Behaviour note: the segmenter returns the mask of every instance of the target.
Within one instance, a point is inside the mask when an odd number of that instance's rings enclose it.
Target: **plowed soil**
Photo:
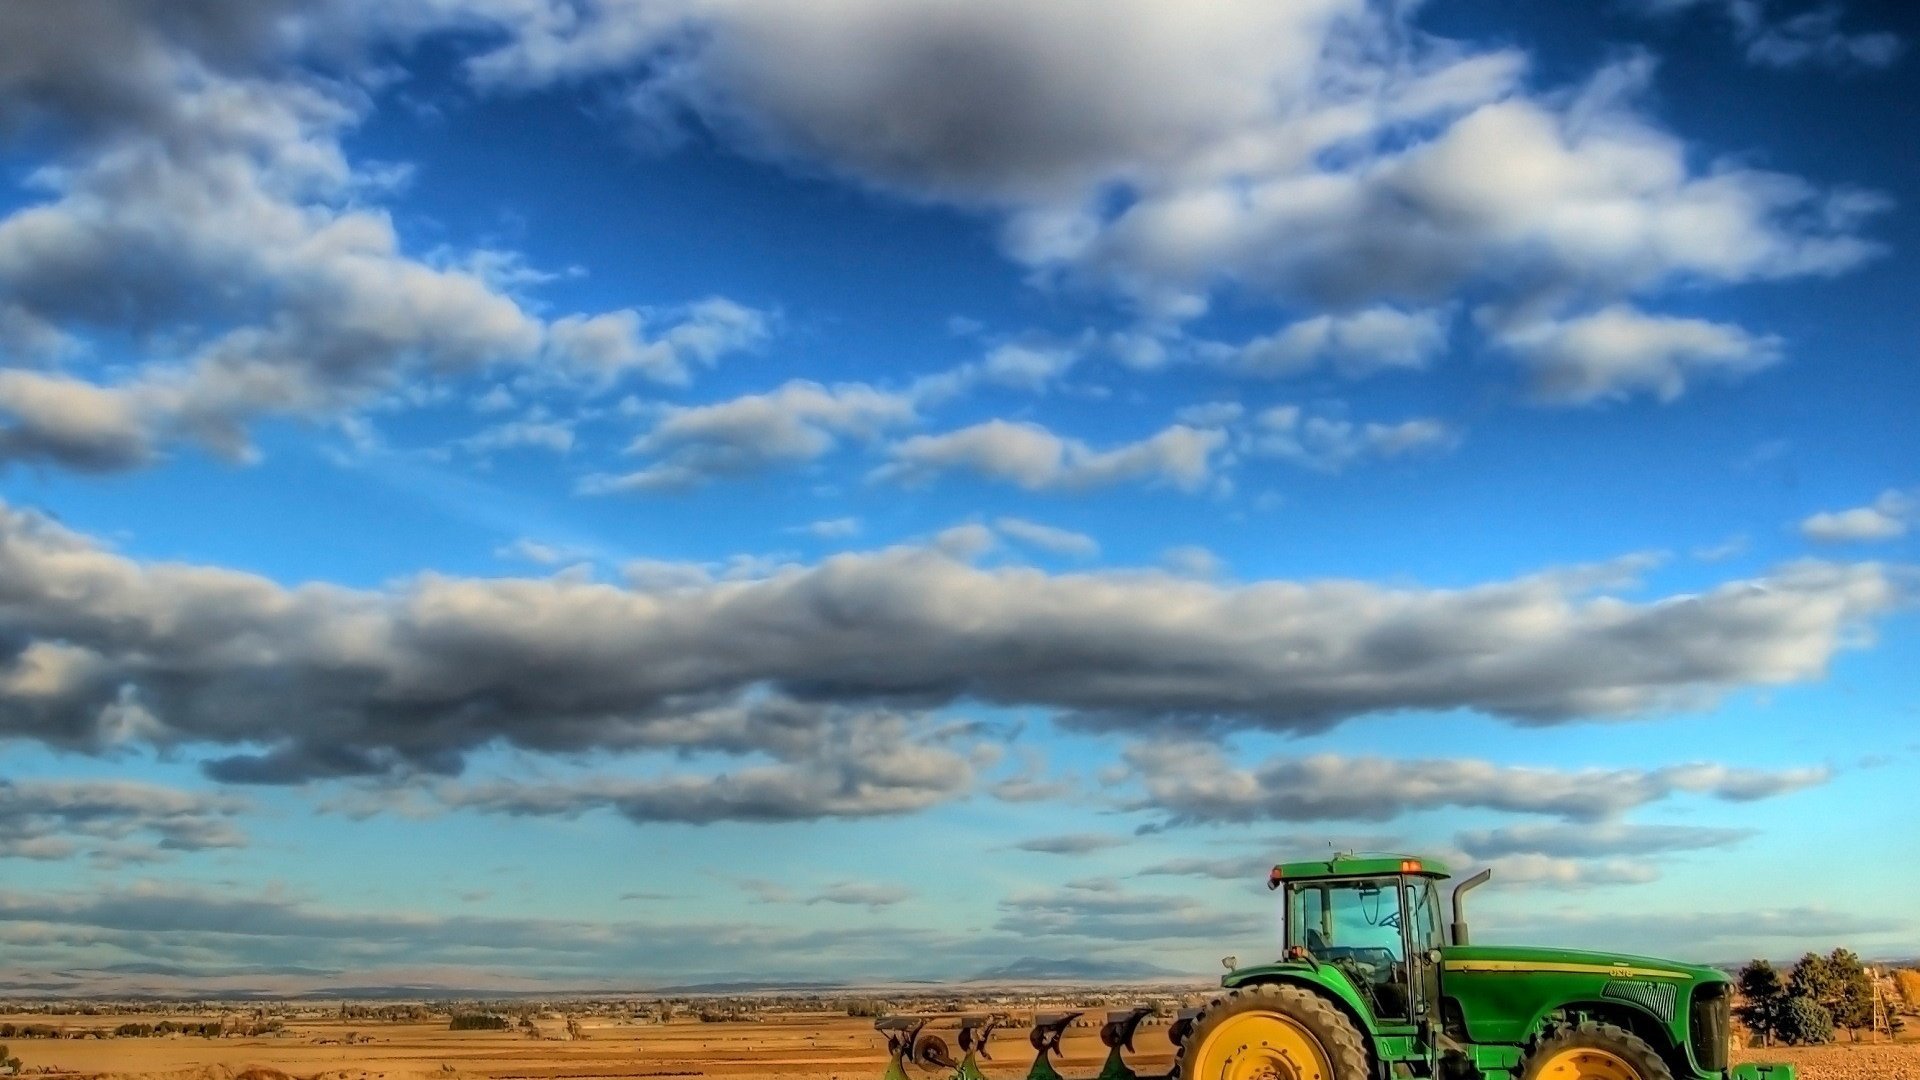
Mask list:
[[[564,1021],[543,1022],[540,1038],[516,1031],[449,1031],[444,1023],[294,1021],[279,1035],[256,1038],[170,1037],[12,1040],[11,1051],[23,1059],[28,1080],[82,1077],[103,1080],[630,1080],[704,1077],[775,1080],[878,1080],[887,1063],[884,1042],[866,1021],[837,1015],[797,1014],[739,1023],[640,1023],[587,1017],[580,1020],[581,1039],[566,1038]],[[1895,1045],[1842,1044],[1825,1047],[1743,1051],[1736,1059],[1788,1061],[1798,1065],[1802,1080],[1920,1080],[1920,1042]],[[1032,1059],[1023,1029],[997,1032],[984,1070],[992,1080],[1020,1080]],[[1069,1080],[1094,1077],[1105,1054],[1093,1026],[1071,1030],[1058,1066]],[[1143,1076],[1164,1073],[1172,1063],[1164,1026],[1143,1028],[1128,1060]],[[41,1017],[11,1017],[77,1031],[105,1030],[138,1017]],[[944,1080],[944,1073],[912,1070],[915,1080]],[[954,1046],[952,1024],[934,1027]]]

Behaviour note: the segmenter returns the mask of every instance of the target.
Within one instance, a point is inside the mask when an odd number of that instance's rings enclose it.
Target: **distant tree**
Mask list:
[[[1797,962],[1789,978],[1788,994],[1808,998],[1825,1008],[1835,1026],[1847,1028],[1855,1039],[1859,1030],[1873,1024],[1873,987],[1871,979],[1857,955],[1845,948],[1837,948],[1825,957],[1809,952]]]
[[[1815,953],[1810,952],[1803,955],[1796,963],[1790,973],[1788,981],[1788,992],[1790,996],[1804,997],[1823,1004],[1835,998],[1833,974],[1828,958]]]
[[[1782,1041],[1790,1045],[1806,1045],[1827,1043],[1833,1040],[1833,1018],[1824,1006],[1806,996],[1792,995],[1786,1000],[1780,1011],[1778,1034]]]
[[[1743,1002],[1737,1012],[1743,1024],[1766,1045],[1770,1046],[1778,1034],[1781,1009],[1787,997],[1786,989],[1777,970],[1766,959],[1755,959],[1740,970],[1738,977],[1738,988]]]

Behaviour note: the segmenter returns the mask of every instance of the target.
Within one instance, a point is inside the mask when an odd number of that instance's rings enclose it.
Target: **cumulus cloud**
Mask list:
[[[1143,439],[1099,451],[1081,440],[1063,437],[1035,423],[992,420],[943,434],[915,436],[897,443],[889,451],[892,461],[875,472],[875,478],[911,485],[927,483],[943,472],[964,470],[1030,490],[1084,490],[1130,482],[1168,485],[1188,492],[1202,489],[1213,476],[1213,456],[1227,443],[1225,432],[1176,424]]]
[[[983,359],[915,380],[908,392],[913,399],[924,404],[936,404],[964,394],[980,386],[994,386],[1033,392],[1043,391],[1062,377],[1079,359],[1078,351],[1065,347],[1008,343],[993,347]]]
[[[934,742],[923,719],[885,712],[809,707],[796,702],[762,702],[710,709],[661,721],[643,744],[690,753],[703,750],[737,755],[762,754],[776,758],[776,764],[748,766],[716,773],[677,771],[649,778],[595,778],[545,782],[502,780],[465,785],[443,784],[437,797],[448,806],[518,816],[573,816],[604,808],[636,823],[710,824],[718,821],[781,822],[903,814],[927,808],[965,793],[973,785],[973,767],[967,756]]]
[[[1920,503],[1910,493],[1899,490],[1884,491],[1871,505],[1842,510],[1816,513],[1804,519],[1799,526],[1800,533],[1809,540],[1826,543],[1878,541],[1899,538],[1907,533],[1914,517],[1920,514]]]
[[[596,493],[667,490],[690,487],[721,478],[818,458],[833,450],[842,438],[873,439],[885,430],[914,422],[918,416],[912,398],[861,384],[826,385],[796,379],[768,393],[746,395],[715,404],[669,409],[651,430],[634,441],[628,452],[653,458],[652,464],[630,474],[590,478],[584,489]]]
[[[605,384],[633,371],[657,382],[683,386],[690,381],[690,369],[695,365],[710,367],[723,355],[760,346],[771,333],[767,314],[716,296],[692,305],[680,320],[653,337],[646,335],[647,313],[630,308],[593,316],[574,315],[555,320],[548,328],[547,343],[557,362],[573,367]]]
[[[1838,3],[1824,3],[1790,16],[1776,16],[1772,0],[1638,0],[1630,5],[1653,15],[1669,16],[1693,9],[1712,9],[1728,22],[1750,63],[1778,68],[1820,65],[1841,68],[1881,68],[1893,64],[1905,50],[1905,44],[1896,34],[1884,31],[1847,32],[1841,28],[1842,6]]]
[[[707,359],[748,339],[759,315],[723,301],[708,301],[657,340],[642,341],[637,310],[545,321],[515,295],[515,287],[539,279],[511,253],[485,250],[409,254],[378,198],[402,176],[390,170],[355,168],[340,141],[368,112],[378,68],[353,60],[377,43],[404,41],[442,24],[417,7],[381,11],[342,2],[194,5],[80,1],[51,9],[11,6],[0,17],[0,36],[14,45],[0,80],[0,138],[16,136],[52,161],[29,175],[34,198],[0,219],[0,330],[12,344],[38,344],[0,385],[0,453],[97,471],[148,463],[173,442],[191,441],[230,458],[250,454],[249,426],[262,415],[324,416],[355,408],[409,380],[457,376],[503,363],[623,366],[671,380],[689,357]],[[108,368],[95,353],[125,342],[143,359],[127,369]],[[335,61],[322,76],[307,65],[321,55]]]
[[[1431,328],[1407,322],[1406,309],[1471,289],[1496,296],[1501,307],[1559,307],[1580,296],[1616,301],[1678,282],[1719,284],[1843,271],[1880,250],[1858,234],[1862,220],[1886,202],[1726,159],[1703,161],[1636,106],[1653,64],[1642,54],[1600,68],[1585,84],[1539,93],[1526,87],[1524,54],[1443,39],[1414,26],[1417,8],[1352,0],[1277,6],[1243,1],[1173,9],[1146,1],[1035,13],[1027,3],[869,0],[841,4],[591,1],[559,8],[526,4],[501,17],[508,41],[470,66],[483,86],[532,86],[618,72],[632,79],[634,114],[654,126],[688,113],[747,153],[903,193],[998,210],[1007,252],[1039,272],[1104,282],[1155,315],[1178,320],[1202,311],[1220,286],[1333,305],[1334,312],[1263,342],[1248,362],[1285,371],[1325,356],[1367,367],[1419,364],[1432,346]],[[1884,35],[1838,35],[1828,11],[1783,22],[1759,17],[1759,0],[1711,0],[1747,22],[1749,54],[1772,64],[1839,55],[1882,64],[1899,48]],[[1162,351],[1144,338],[1127,354],[1152,367]]]
[[[1417,370],[1427,367],[1446,345],[1448,313],[1439,310],[1406,311],[1381,305],[1346,314],[1314,316],[1235,347],[1210,346],[1202,352],[1242,373],[1268,377],[1297,376],[1325,364],[1344,377],[1357,378],[1392,369]]]
[[[1317,471],[1335,473],[1366,459],[1391,459],[1446,450],[1457,444],[1461,436],[1454,428],[1434,418],[1417,418],[1396,422],[1355,422],[1340,418],[1311,415],[1297,405],[1282,405],[1263,411],[1256,419],[1256,432],[1248,442],[1249,452],[1279,459]]]
[[[578,578],[470,579],[430,574],[375,590],[314,583],[293,587],[221,567],[133,560],[29,511],[0,509],[0,734],[88,752],[123,744],[231,746],[244,753],[213,768],[227,779],[288,780],[409,768],[452,773],[470,750],[497,744],[548,752],[726,746],[731,731],[763,746],[781,726],[742,703],[742,694],[785,695],[803,704],[931,706],[964,700],[1058,710],[1064,723],[1091,730],[1322,730],[1355,716],[1388,711],[1473,709],[1532,725],[1704,705],[1733,690],[1811,680],[1907,594],[1899,574],[1874,564],[1799,563],[1687,595],[1628,600],[1619,568],[1567,570],[1451,590],[1339,580],[1224,584],[1137,570],[1051,574],[1025,566],[979,567],[927,548],[891,548],[735,577],[676,563],[618,585]]]
[[[168,852],[189,852],[245,846],[246,838],[233,821],[249,804],[232,796],[188,791],[142,782],[114,780],[61,780],[17,781],[0,779],[0,858],[66,859],[87,851],[113,862],[130,858],[149,859]]]
[[[1555,404],[1582,404],[1646,393],[1666,403],[1678,399],[1690,385],[1703,379],[1735,380],[1776,363],[1781,358],[1782,342],[1771,335],[1756,336],[1736,326],[1699,319],[1649,315],[1624,305],[1614,305],[1592,313],[1562,320],[1524,320],[1496,331],[1496,342],[1518,356],[1532,377],[1532,390],[1540,400]]]
[[[1632,809],[1686,792],[1737,803],[1762,799],[1825,783],[1832,773],[1823,767],[1768,772],[1700,762],[1654,769],[1557,769],[1498,765],[1474,759],[1405,760],[1328,754],[1271,758],[1251,768],[1238,768],[1212,749],[1197,744],[1140,743],[1127,750],[1127,761],[1144,793],[1131,806],[1160,812],[1168,825],[1288,821],[1388,821],[1414,811],[1447,808],[1470,808],[1555,816],[1579,823],[1606,822]]]

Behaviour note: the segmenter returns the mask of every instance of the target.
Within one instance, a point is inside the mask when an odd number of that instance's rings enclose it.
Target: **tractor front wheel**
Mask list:
[[[1263,984],[1234,990],[1215,1000],[1195,1022],[1182,1047],[1172,1080],[1366,1080],[1370,1075],[1369,1054],[1361,1034],[1349,1018],[1321,995],[1301,987],[1283,984]]]
[[[1523,1080],[1673,1080],[1672,1070],[1649,1043],[1623,1028],[1606,1023],[1585,1022],[1561,1028],[1537,1040],[1525,1060]]]

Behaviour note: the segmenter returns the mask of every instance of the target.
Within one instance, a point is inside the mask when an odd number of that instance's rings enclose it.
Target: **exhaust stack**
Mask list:
[[[1492,869],[1486,869],[1463,881],[1455,888],[1452,898],[1452,922],[1450,928],[1452,944],[1462,946],[1470,944],[1469,930],[1464,911],[1464,894],[1486,883],[1492,876]]]

